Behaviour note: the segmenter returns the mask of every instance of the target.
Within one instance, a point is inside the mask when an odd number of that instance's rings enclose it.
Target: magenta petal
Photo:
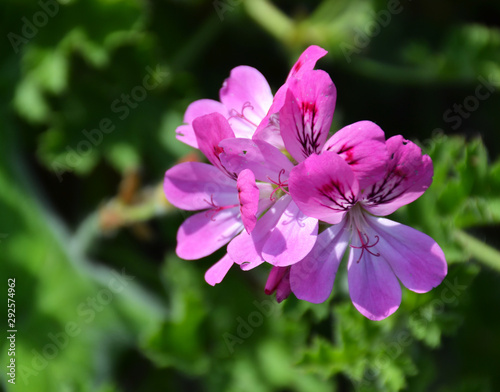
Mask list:
[[[178,208],[186,210],[200,210],[212,208],[218,206],[238,205],[238,194],[235,186],[236,182],[225,175],[217,168],[209,164],[197,162],[184,162],[173,167],[166,172],[164,180],[164,192],[168,201]]]
[[[224,105],[217,101],[209,99],[202,99],[192,102],[188,107],[184,115],[184,123],[187,125],[182,125],[176,128],[176,135],[177,139],[195,148],[198,148],[198,143],[191,123],[198,117],[215,112],[219,113],[225,117],[229,117],[228,111]]]
[[[417,230],[399,223],[383,218],[372,217],[367,215],[366,220],[373,230],[378,234],[380,239],[377,245],[377,250],[381,255],[389,264],[396,275],[404,286],[413,291],[420,293],[427,292],[441,283],[447,274],[447,265],[444,253],[437,243],[429,236]]]
[[[231,178],[232,177],[231,173],[227,173],[226,169],[221,165],[219,156],[222,151],[218,144],[223,140],[229,138],[234,138],[234,133],[229,125],[228,120],[218,113],[214,113],[196,118],[193,122],[193,127],[197,140],[199,148],[202,152],[212,164],[228,174]]]
[[[268,296],[276,291],[276,299],[279,304],[281,302],[289,296],[291,292],[290,283],[290,267],[273,267],[270,272],[265,287],[265,292]]]
[[[222,103],[228,108],[231,117],[230,121],[231,125],[235,124],[239,121],[251,125],[255,130],[268,111],[273,101],[273,95],[270,87],[264,76],[255,68],[247,66],[239,66],[231,70],[230,76],[225,81],[220,91],[220,98]]]
[[[238,233],[244,228],[239,217],[239,207],[234,207],[215,213],[209,211],[201,212],[191,216],[184,221],[180,227],[177,234],[177,245],[176,252],[179,257],[183,259],[190,260],[198,259],[207,256],[220,248],[230,241]]]
[[[292,200],[287,196],[279,198],[270,209],[260,218],[251,234],[244,231],[232,240],[228,245],[227,250],[234,262],[240,265],[243,270],[248,270],[256,267],[264,262],[262,254],[262,250],[268,239],[271,231],[275,226]]]
[[[293,77],[300,78],[302,74],[308,71],[313,70],[318,60],[323,57],[328,53],[325,49],[315,45],[311,45],[302,53],[292,68],[288,76],[287,81]]]
[[[364,191],[362,203],[364,208],[372,214],[382,216],[388,215],[392,213],[402,206],[412,202],[422,195],[432,182],[433,170],[432,160],[426,155],[422,155],[421,149],[411,141],[405,140],[402,136],[398,135],[387,140],[386,144],[389,158],[386,175],[379,181]]]
[[[276,266],[286,266],[291,265],[301,260],[310,252],[316,241],[318,229],[318,223],[317,219],[305,216],[299,209],[296,204],[292,201],[288,206],[281,216],[278,222],[269,235],[262,249],[262,257],[268,262]]]
[[[318,235],[316,243],[310,253],[303,259],[299,262],[291,266],[290,273],[290,284],[293,292],[297,298],[313,303],[321,303],[327,300],[331,293],[336,273],[349,242],[349,232],[346,228],[345,220],[342,223],[331,226]]]
[[[326,55],[327,51],[313,44],[303,52],[292,68],[285,83],[279,88],[274,97],[273,102],[266,116],[259,125],[253,137],[254,140],[261,140],[269,143],[281,150],[285,148],[280,132],[279,119],[278,113],[284,105],[289,82],[294,79],[300,79],[305,72],[313,70],[316,64],[317,60]]]
[[[349,255],[348,266],[348,280],[350,296],[353,303],[357,310],[366,317],[372,320],[381,320],[389,316],[397,310],[401,302],[401,288],[399,283],[391,268],[384,259],[373,255],[365,250],[363,253],[361,249],[352,248]],[[352,246],[360,246],[359,240],[356,242],[353,240]],[[373,238],[373,233],[365,233],[371,238]],[[353,239],[357,237],[353,235]]]
[[[331,126],[336,99],[336,89],[330,77],[326,72],[319,70],[313,70],[303,74],[301,80],[293,78],[289,82],[285,102],[279,113],[281,135],[287,150],[299,163],[312,154],[320,152],[327,138]]]
[[[250,233],[255,227],[257,220],[257,213],[259,205],[259,189],[255,182],[255,176],[251,170],[246,169],[239,173],[237,184],[238,196],[240,204],[241,219],[247,232]]]
[[[385,136],[383,130],[377,125],[370,121],[360,121],[349,125],[336,132],[326,143],[322,150],[335,152],[341,156],[350,166],[357,178],[361,189],[373,184],[383,178],[387,171],[387,161],[388,155],[385,140]]]
[[[209,284],[213,286],[221,282],[231,267],[234,263],[230,256],[227,253],[226,255],[206,271],[205,276],[205,281]]]
[[[271,179],[275,182],[284,181],[288,178],[289,173],[293,169],[293,165],[285,155],[275,147],[263,141],[246,139],[226,139],[219,144],[223,151],[220,155],[221,162],[230,172],[239,173],[245,169],[249,169],[254,173],[256,180],[267,182]]]
[[[326,152],[320,155],[312,155],[293,169],[288,180],[290,194],[300,209],[305,215],[316,218],[329,223],[335,224],[340,222],[346,213],[356,202],[359,190],[358,183],[348,164],[338,155],[332,152]]]

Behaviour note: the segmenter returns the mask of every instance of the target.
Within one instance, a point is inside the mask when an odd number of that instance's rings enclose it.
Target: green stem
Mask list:
[[[490,267],[500,271],[500,251],[488,245],[463,231],[457,229],[454,233],[454,237],[464,250],[474,257],[478,261]]]
[[[244,2],[247,13],[251,17],[267,31],[282,43],[287,43],[293,35],[294,28],[294,24],[292,20],[267,0],[249,0]]]

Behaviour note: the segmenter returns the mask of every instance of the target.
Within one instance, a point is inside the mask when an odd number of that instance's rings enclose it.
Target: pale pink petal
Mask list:
[[[287,81],[293,77],[300,78],[302,74],[308,71],[313,70],[318,60],[323,57],[328,53],[325,49],[315,45],[311,45],[302,53],[292,68],[287,78]]]
[[[222,151],[218,144],[223,140],[229,138],[234,138],[234,133],[229,125],[228,121],[220,113],[214,113],[196,118],[193,122],[193,126],[200,151],[204,154],[211,163],[227,174],[231,178],[236,179],[237,176],[233,173],[228,172],[222,165],[220,161],[219,156]]]
[[[258,221],[254,229],[251,234],[244,231],[237,236],[228,244],[227,251],[235,262],[240,265],[243,270],[248,270],[256,267],[265,261],[262,256],[262,250],[267,240],[272,229],[275,227],[285,210],[291,202],[291,198],[287,197],[280,197],[271,207]]]
[[[270,272],[265,287],[265,294],[270,295],[276,291],[276,299],[279,304],[281,302],[289,296],[291,292],[290,283],[290,267],[273,267]]]
[[[387,171],[387,161],[388,155],[385,140],[385,136],[383,130],[377,125],[370,121],[360,121],[349,125],[336,132],[326,143],[323,148],[323,151],[333,151],[340,155],[350,166],[357,178],[359,183],[360,189],[365,189],[365,187],[371,185],[380,180],[384,177]]]
[[[327,300],[331,293],[336,273],[343,256],[348,245],[350,233],[346,228],[346,222],[345,219],[342,223],[331,226],[318,235],[316,243],[310,253],[303,259],[299,262],[291,266],[290,273],[290,283],[292,291],[297,298],[313,303],[321,303]]]
[[[164,184],[164,192],[166,197],[169,202],[178,208],[186,210],[200,210],[212,208],[218,206],[238,205],[238,195],[236,187],[236,182],[225,175],[217,168],[209,164],[198,162],[184,162],[173,167],[165,173]]]
[[[177,234],[177,245],[176,252],[179,257],[183,259],[190,260],[198,259],[207,256],[222,247],[227,243],[244,228],[239,217],[239,207],[234,207],[217,212],[210,211],[201,212],[191,216],[184,221],[180,227]]]
[[[319,70],[305,72],[300,80],[294,78],[289,81],[285,102],[279,113],[281,135],[287,150],[296,161],[301,162],[313,153],[319,154],[327,138],[331,126],[336,99],[336,89],[330,77],[326,72]]]
[[[388,163],[387,172],[384,178],[365,190],[362,202],[365,209],[375,215],[384,216],[392,213],[402,206],[412,202],[422,195],[432,182],[433,170],[432,160],[426,155],[422,155],[421,150],[418,146],[399,135],[387,140],[386,144],[388,152]]]
[[[369,250],[375,254],[376,246],[366,249],[352,248],[349,255],[348,266],[348,280],[350,297],[357,310],[366,317],[372,320],[381,320],[389,316],[397,310],[401,302],[401,288],[399,283],[391,268],[385,260],[367,251]],[[361,243],[357,235],[353,235],[351,246],[361,247]],[[375,238],[375,233],[368,231],[366,234],[369,239]]]
[[[447,274],[447,265],[444,253],[437,243],[429,236],[417,230],[399,223],[383,218],[372,217],[367,215],[366,220],[372,229],[379,237],[379,241],[376,247],[381,256],[390,266],[403,285],[409,289],[418,293],[422,293],[427,292],[441,283]]]
[[[237,183],[237,188],[242,222],[247,232],[251,233],[257,222],[257,213],[259,205],[259,189],[255,182],[255,177],[252,171],[247,168],[239,173]]]
[[[205,276],[205,281],[209,284],[213,286],[221,282],[231,267],[234,263],[230,256],[227,253],[226,255],[206,271]]]
[[[203,99],[192,102],[188,107],[184,115],[184,124],[176,128],[176,135],[177,139],[195,148],[198,148],[198,144],[196,138],[192,125],[192,123],[197,117],[216,112],[222,114],[225,118],[229,117],[227,108],[221,103],[217,101],[209,99]]]
[[[270,87],[264,76],[255,68],[247,66],[239,66],[231,70],[230,76],[224,82],[223,86],[220,91],[220,101],[228,108],[230,117],[229,121],[233,127],[240,122],[244,124],[252,126],[254,131],[267,113],[273,101],[273,95]]]
[[[291,265],[303,259],[310,251],[316,241],[318,229],[318,223],[317,219],[306,216],[299,209],[296,204],[292,201],[283,213],[278,222],[269,235],[262,249],[262,256],[264,260],[276,266],[286,266]]]
[[[282,182],[286,180],[290,172],[294,166],[286,156],[275,147],[265,142],[256,140],[244,139],[226,139],[219,144],[222,150],[220,157],[222,164],[231,172],[238,173],[245,169],[249,169],[254,173],[256,180],[267,182],[272,181],[277,182],[281,179]]]
[[[326,152],[320,155],[312,155],[293,169],[288,180],[290,194],[300,209],[305,215],[316,218],[329,223],[335,224],[340,222],[346,213],[356,202],[359,190],[358,183],[348,164],[338,155],[332,152]]]

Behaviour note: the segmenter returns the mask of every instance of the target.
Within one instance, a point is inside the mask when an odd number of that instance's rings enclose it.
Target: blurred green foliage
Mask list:
[[[498,233],[500,218],[500,145],[498,108],[500,104],[500,5],[492,1],[322,0],[184,0],[53,0],[2,2],[0,54],[0,281],[16,278],[16,385],[9,384],[5,370],[0,376],[6,391],[311,391],[500,391],[497,357],[500,349],[500,260]],[[197,262],[179,260],[175,255],[175,233],[186,214],[171,208],[161,195],[163,172],[181,159],[196,158],[191,149],[176,141],[174,133],[189,102],[202,98],[217,98],[218,90],[232,67],[245,63],[261,70],[275,91],[281,84],[298,54],[311,43],[325,47],[330,54],[317,65],[329,72],[339,91],[332,132],[348,123],[364,119],[375,121],[390,135],[399,134],[418,142],[434,162],[434,183],[421,199],[399,210],[393,218],[430,234],[443,248],[449,262],[449,275],[444,283],[430,293],[420,295],[404,290],[402,307],[382,323],[366,320],[350,304],[344,266],[337,277],[333,294],[327,303],[316,305],[290,298],[280,305],[263,293],[267,267],[245,273],[234,268],[222,283],[212,288],[203,281],[204,272],[222,253]],[[7,339],[3,339],[0,356],[4,370],[9,359]]]

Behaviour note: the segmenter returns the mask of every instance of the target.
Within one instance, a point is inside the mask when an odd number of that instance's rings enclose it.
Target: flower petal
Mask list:
[[[258,220],[254,230],[250,234],[244,231],[232,240],[228,245],[227,250],[234,262],[240,265],[243,270],[248,270],[256,267],[265,261],[262,256],[262,250],[269,236],[270,231],[274,228],[285,210],[291,202],[291,198],[284,196],[277,200],[271,208]]]
[[[373,184],[383,178],[387,171],[387,160],[388,156],[387,151],[384,132],[379,126],[370,121],[360,121],[349,125],[336,132],[326,143],[322,150],[335,152],[341,156],[350,166],[357,178],[361,189]]]
[[[257,214],[259,203],[259,189],[255,182],[255,177],[252,171],[248,169],[244,169],[238,176],[237,185],[238,196],[240,204],[241,219],[247,232],[250,233],[255,227],[257,220]]]
[[[279,114],[281,135],[287,150],[299,163],[310,155],[315,153],[319,154],[328,136],[333,116],[336,99],[336,89],[330,77],[326,72],[319,70],[313,70],[303,74],[301,79],[291,79],[288,85],[285,102]]]
[[[336,273],[349,242],[349,232],[346,228],[345,219],[342,223],[331,226],[318,235],[316,243],[310,253],[303,259],[299,262],[291,266],[290,273],[290,283],[292,291],[298,298],[313,303],[321,303],[327,300],[331,293]]]
[[[421,150],[418,146],[399,135],[387,140],[386,144],[388,152],[388,163],[386,175],[379,181],[364,191],[362,203],[365,209],[375,215],[384,216],[392,213],[402,206],[410,203],[422,195],[432,182],[433,170],[432,160],[426,155],[422,155]]]
[[[273,267],[270,272],[265,286],[265,294],[270,295],[276,291],[276,299],[279,304],[281,302],[289,296],[291,292],[290,283],[290,267]]]
[[[213,286],[221,282],[231,267],[234,263],[230,256],[227,253],[226,255],[206,271],[205,276],[205,281],[209,284]]]
[[[198,143],[191,123],[198,117],[215,112],[222,114],[225,118],[229,117],[227,108],[220,102],[209,99],[202,99],[192,102],[188,107],[184,115],[184,124],[176,128],[176,135],[177,139],[195,148],[198,148]]]
[[[221,101],[228,109],[231,117],[229,120],[232,127],[237,128],[239,124],[250,126],[255,130],[268,111],[273,101],[273,95],[270,87],[264,76],[255,68],[248,66],[239,66],[231,70],[230,76],[224,82],[223,86],[220,91],[220,97]]]
[[[403,285],[409,289],[418,293],[422,293],[427,292],[441,283],[447,274],[447,265],[444,253],[437,243],[429,236],[417,230],[399,223],[383,218],[372,217],[367,215],[366,220],[372,229],[378,233],[380,239],[377,245],[377,250],[390,266]]]
[[[260,123],[253,137],[254,140],[261,140],[269,143],[281,150],[285,149],[284,143],[280,133],[279,118],[279,112],[283,106],[288,88],[288,81],[295,79],[300,79],[305,72],[313,70],[316,64],[317,60],[326,55],[327,51],[315,45],[311,45],[301,55],[292,68],[285,83],[279,88],[274,97],[273,102],[265,118]]]
[[[338,155],[332,152],[326,152],[320,155],[312,155],[293,169],[288,180],[290,194],[302,212],[308,216],[316,218],[329,223],[335,224],[340,222],[346,213],[356,202],[359,190],[358,183],[348,164]]]
[[[249,169],[254,173],[256,180],[268,182],[272,179],[275,183],[280,180],[285,181],[293,167],[293,165],[285,155],[275,147],[263,141],[246,139],[226,139],[219,144],[222,150],[220,156],[221,162],[229,171],[238,173],[245,169]]]
[[[352,248],[349,255],[348,266],[348,280],[350,296],[353,303],[357,310],[366,317],[372,320],[381,320],[389,316],[397,310],[401,302],[401,288],[399,283],[391,268],[384,259],[373,255],[365,249],[360,249],[361,245],[359,238],[356,242],[356,236],[353,236],[353,241],[352,246],[359,246],[359,248]],[[373,233],[369,232],[365,233],[370,237]]]
[[[186,210],[199,210],[208,209],[215,206],[238,205],[238,194],[235,186],[236,182],[225,175],[217,168],[209,164],[198,162],[184,162],[173,167],[165,173],[164,184],[164,192],[166,197],[169,202],[178,208]]]
[[[196,118],[193,122],[193,126],[200,151],[204,154],[211,163],[227,174],[232,178],[236,179],[236,177],[233,173],[229,173],[222,165],[219,158],[219,155],[222,151],[218,144],[223,140],[229,138],[234,138],[234,133],[229,125],[228,121],[220,113],[212,113],[207,115]]]
[[[275,266],[286,266],[291,265],[301,260],[310,252],[316,241],[318,229],[318,223],[317,219],[306,216],[301,212],[296,204],[292,201],[283,213],[275,227],[271,231],[262,249],[262,257],[268,262]]]
[[[318,60],[326,55],[328,51],[316,45],[311,45],[302,53],[292,68],[287,78],[287,81],[293,77],[300,78],[302,74],[308,71],[313,70]]]
[[[177,234],[177,244],[176,253],[181,259],[192,260],[202,258],[216,251],[227,243],[244,228],[239,217],[239,208],[235,207],[212,214],[209,211],[201,212],[191,216],[184,221],[180,227]]]

